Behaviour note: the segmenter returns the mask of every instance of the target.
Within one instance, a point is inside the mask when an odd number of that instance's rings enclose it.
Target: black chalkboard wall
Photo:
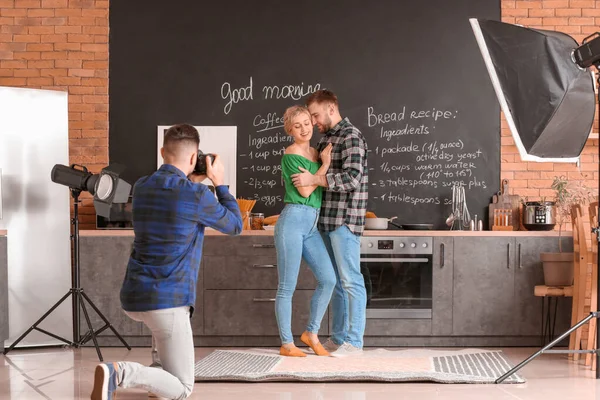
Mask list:
[[[131,182],[156,170],[156,126],[183,122],[206,126],[237,125],[237,197],[258,199],[254,210],[271,216],[282,210],[283,189],[278,168],[283,150],[289,143],[280,120],[287,106],[301,103],[314,89],[327,88],[338,94],[342,116],[350,119],[365,135],[369,148],[369,209],[382,217],[398,216],[399,223],[433,223],[438,228],[447,229],[444,222],[450,211],[452,182],[464,182],[470,214],[485,218],[492,195],[498,191],[500,178],[500,109],[467,18],[500,19],[500,0],[427,0],[422,1],[306,0],[301,2],[273,1],[126,0],[110,2],[109,160],[127,165],[126,179]],[[313,138],[315,145],[320,135],[316,129]]]

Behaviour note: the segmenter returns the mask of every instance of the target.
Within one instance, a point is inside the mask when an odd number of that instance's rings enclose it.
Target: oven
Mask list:
[[[432,311],[433,238],[429,237],[385,237],[361,236],[360,259],[361,272],[364,278],[367,295],[367,318],[398,318],[431,319]]]

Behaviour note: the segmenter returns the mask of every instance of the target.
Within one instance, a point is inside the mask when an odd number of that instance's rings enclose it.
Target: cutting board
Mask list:
[[[493,196],[492,202],[489,206],[489,229],[492,229],[494,221],[494,211],[500,209],[512,209],[512,219],[511,224],[514,230],[519,230],[520,224],[520,195],[513,195],[509,194],[509,181],[505,178],[502,182],[501,191],[496,195]]]

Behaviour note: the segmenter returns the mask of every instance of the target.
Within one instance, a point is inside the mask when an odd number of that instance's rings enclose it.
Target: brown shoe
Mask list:
[[[288,349],[281,345],[280,350],[280,355],[284,356],[295,357],[308,357],[305,353],[295,346],[291,347],[293,348]]]
[[[314,351],[317,356],[330,356],[330,353],[322,346],[320,342],[319,342],[315,345],[313,345],[308,336],[308,334],[306,331],[301,335],[300,340]]]

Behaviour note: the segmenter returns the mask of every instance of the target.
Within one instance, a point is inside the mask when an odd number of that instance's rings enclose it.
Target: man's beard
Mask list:
[[[323,129],[321,133],[327,133],[332,127],[332,122],[330,117],[328,116],[325,117],[327,118],[326,120],[322,125],[321,123],[322,129]]]

